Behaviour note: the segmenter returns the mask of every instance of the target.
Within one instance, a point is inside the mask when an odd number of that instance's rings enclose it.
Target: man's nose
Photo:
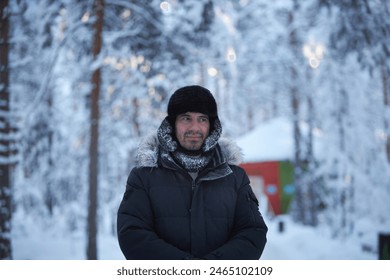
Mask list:
[[[196,120],[193,120],[190,125],[190,130],[199,131],[200,131],[200,122]]]

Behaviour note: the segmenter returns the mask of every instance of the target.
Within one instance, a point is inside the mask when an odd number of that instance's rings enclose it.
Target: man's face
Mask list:
[[[195,151],[200,149],[204,141],[207,137],[209,133],[210,125],[208,116],[200,113],[188,112],[183,114],[178,115],[175,122],[175,126],[176,136],[181,146],[186,149],[190,151]]]

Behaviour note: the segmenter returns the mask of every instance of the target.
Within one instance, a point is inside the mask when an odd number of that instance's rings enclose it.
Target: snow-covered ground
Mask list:
[[[363,251],[361,241],[357,239],[334,240],[320,230],[294,224],[288,217],[284,217],[284,232],[279,233],[279,220],[267,221],[269,227],[268,242],[261,259],[270,260],[373,260],[377,259],[377,254]],[[70,259],[77,260],[81,260],[85,259],[86,244],[84,236],[62,237],[55,237],[51,234],[43,232],[37,232],[28,236],[13,236],[13,255],[14,259],[25,260],[35,259],[36,260],[66,260]],[[118,246],[117,240],[114,236],[108,235],[99,237],[98,259],[113,260],[124,260],[123,256]]]
[[[280,234],[279,229],[278,221],[268,222],[269,229],[268,238],[268,242],[263,254],[262,259],[275,260],[372,260],[377,259],[376,253],[363,251],[362,239],[353,238],[339,239],[334,239],[330,238],[329,234],[320,229],[306,226],[297,225],[288,219],[288,217],[283,217],[285,231]]]

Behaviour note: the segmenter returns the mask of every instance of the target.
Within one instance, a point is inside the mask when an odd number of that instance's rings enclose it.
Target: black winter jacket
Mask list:
[[[138,166],[133,169],[128,178],[125,194],[118,211],[117,226],[119,245],[126,259],[192,259],[196,258],[205,259],[259,259],[266,244],[267,227],[258,209],[258,202],[250,186],[248,177],[242,168],[237,165],[237,157],[240,153],[238,147],[222,138],[218,143],[214,158],[195,180],[183,169],[172,160],[160,158],[158,151],[158,140],[153,136],[140,146],[138,158]]]

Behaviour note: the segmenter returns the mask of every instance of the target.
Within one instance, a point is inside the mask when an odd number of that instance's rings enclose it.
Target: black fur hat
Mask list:
[[[203,87],[196,85],[190,85],[192,86],[187,86],[177,89],[170,98],[167,111],[168,115],[168,119],[173,127],[177,116],[184,113],[189,112],[196,112],[204,114],[208,116],[212,125],[217,117],[218,119],[217,105],[215,100],[213,96],[209,90]]]

